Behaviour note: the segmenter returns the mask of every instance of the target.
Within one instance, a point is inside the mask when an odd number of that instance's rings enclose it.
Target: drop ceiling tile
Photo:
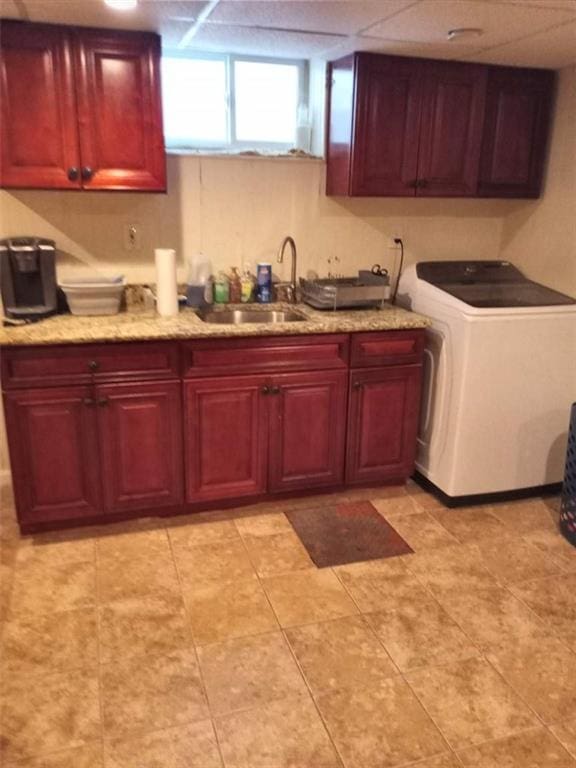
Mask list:
[[[233,0],[221,0],[210,16],[210,22],[265,27],[278,29],[301,30],[323,33],[353,34],[379,21],[390,17],[414,4],[415,0],[353,1],[316,0],[304,2],[300,0],[259,0],[255,1]]]
[[[530,66],[557,69],[576,64],[576,22],[572,22],[522,40],[473,54],[465,58],[475,61],[496,64],[518,66]]]
[[[312,34],[216,24],[206,23],[201,26],[196,34],[189,42],[184,50],[193,50],[238,53],[286,58],[310,58],[317,57],[323,51],[339,42],[342,38],[334,35]]]
[[[119,12],[107,7],[102,0],[23,0],[23,4],[28,12],[31,21],[126,29],[135,29],[155,31],[162,33],[179,23],[183,24],[185,30],[208,4],[207,0],[140,0],[137,8],[133,11]]]
[[[392,55],[407,56],[441,59],[454,59],[462,57],[462,51],[453,47],[449,43],[441,44],[430,44],[392,40],[362,36],[348,38],[327,51],[322,52],[320,58],[331,61],[345,56],[353,52],[362,51]]]
[[[424,0],[393,17],[366,30],[368,36],[389,39],[431,43],[441,43],[446,40],[447,33],[451,29],[463,27],[478,27],[484,30],[484,34],[479,38],[473,38],[449,42],[452,46],[460,48],[464,52],[468,49],[483,49],[515,40],[573,19],[573,14],[562,10],[514,3],[500,3],[472,0]]]

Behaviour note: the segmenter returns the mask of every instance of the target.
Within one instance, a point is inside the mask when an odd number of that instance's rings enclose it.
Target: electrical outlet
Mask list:
[[[141,247],[141,241],[140,228],[137,223],[125,223],[123,229],[123,237],[124,249],[130,252],[135,251],[139,251]]]

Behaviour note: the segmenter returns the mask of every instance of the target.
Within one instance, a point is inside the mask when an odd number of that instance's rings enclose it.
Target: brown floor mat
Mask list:
[[[411,548],[389,523],[383,518],[369,501],[361,501],[327,505],[320,508],[298,509],[290,510],[285,513],[315,564],[319,567],[326,567],[361,561],[397,556],[414,552]]]

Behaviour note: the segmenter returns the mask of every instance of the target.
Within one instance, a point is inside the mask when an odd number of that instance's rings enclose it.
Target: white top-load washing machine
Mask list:
[[[453,498],[509,492],[560,483],[563,475],[570,408],[576,397],[576,300],[526,279],[516,267],[505,261],[422,262],[406,268],[399,281],[398,304],[428,316],[433,322],[427,333],[423,399],[416,464],[417,470],[447,496]]]

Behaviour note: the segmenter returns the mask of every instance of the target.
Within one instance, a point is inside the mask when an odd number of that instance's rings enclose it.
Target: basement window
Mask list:
[[[163,115],[166,147],[170,150],[244,151],[249,150],[281,153],[297,148],[309,151],[307,62],[298,60],[268,59],[235,55],[199,55],[184,57],[168,54],[162,58]]]

